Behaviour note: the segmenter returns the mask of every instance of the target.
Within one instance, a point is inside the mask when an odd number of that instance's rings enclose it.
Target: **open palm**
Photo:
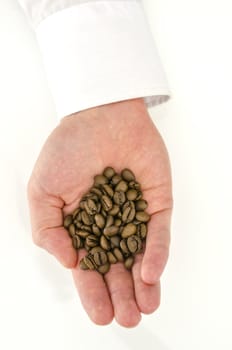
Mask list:
[[[28,185],[28,192],[31,215],[32,230],[35,243],[51,252],[63,265],[72,269],[73,277],[83,305],[90,318],[97,324],[108,324],[115,317],[118,323],[126,327],[133,327],[140,321],[141,313],[151,313],[158,307],[160,300],[160,284],[159,279],[167,261],[170,236],[169,230],[172,205],[171,178],[169,162],[167,152],[161,137],[151,120],[148,114],[142,99],[137,99],[93,108],[64,118],[47,140],[36,163]],[[148,203],[147,212],[153,216],[148,225],[148,232],[144,254],[138,254],[131,272],[127,271],[121,262],[111,266],[110,271],[103,277],[95,271],[83,271],[78,266],[78,262],[86,252],[80,251],[78,255],[72,246],[71,240],[67,232],[63,227],[63,216],[71,212],[77,207],[82,196],[91,187],[94,175],[102,172],[106,166],[113,166],[118,173],[124,168],[130,168],[134,173],[137,179],[141,184],[144,197]]]

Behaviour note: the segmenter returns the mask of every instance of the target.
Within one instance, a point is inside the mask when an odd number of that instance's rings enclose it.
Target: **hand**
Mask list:
[[[131,327],[137,325],[141,318],[141,313],[152,313],[160,304],[160,278],[166,263],[168,256],[170,237],[170,222],[172,206],[171,179],[168,155],[163,140],[151,120],[142,99],[134,99],[129,101],[114,103],[86,110],[64,118],[59,125],[48,138],[40,154],[35,166],[28,185],[28,193],[34,242],[52,254],[65,266],[72,269],[73,276],[82,304],[92,321],[101,325],[110,323],[114,317],[119,324],[126,327]],[[83,271],[78,266],[78,262],[85,253],[81,250],[77,256],[67,232],[63,227],[63,214],[68,214],[77,207],[82,196],[92,184],[93,176],[102,172],[106,166],[113,166],[118,173],[126,167],[131,169],[142,186],[144,197],[149,203],[147,210],[152,216],[148,226],[148,231],[145,252],[137,255],[131,272],[127,271],[121,263],[111,265],[110,271],[103,277],[95,271]]]

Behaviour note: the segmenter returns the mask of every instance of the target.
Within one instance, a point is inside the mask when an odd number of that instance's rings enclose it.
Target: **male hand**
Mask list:
[[[72,269],[73,276],[82,304],[92,321],[101,325],[110,323],[114,317],[119,324],[126,327],[132,327],[138,324],[141,318],[141,313],[152,313],[160,304],[160,277],[167,261],[170,241],[170,222],[172,207],[171,175],[168,155],[162,139],[150,118],[142,99],[135,99],[122,102],[114,103],[82,111],[62,119],[59,125],[48,138],[42,150],[36,163],[28,185],[28,194],[31,216],[32,231],[34,242],[52,254],[65,266]],[[94,175],[102,172],[106,166],[112,166],[118,173],[124,168],[130,168],[134,173],[137,179],[141,184],[144,197],[148,203],[147,213],[151,214],[146,242],[145,253],[137,255],[131,272],[126,270],[121,262],[110,266],[110,270],[104,277],[95,271],[83,271],[78,266],[78,261],[85,255],[84,251],[76,252],[72,246],[71,240],[67,232],[63,227],[63,216],[71,212],[77,207],[82,196],[91,187]]]

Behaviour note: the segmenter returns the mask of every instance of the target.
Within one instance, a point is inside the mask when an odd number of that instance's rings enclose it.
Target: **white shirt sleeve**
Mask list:
[[[133,0],[20,0],[35,29],[42,54],[49,83],[54,99],[59,119],[60,118],[82,110],[100,105],[134,98],[143,97],[148,108],[166,101],[171,97],[167,79],[156,47],[146,19],[141,1]]]

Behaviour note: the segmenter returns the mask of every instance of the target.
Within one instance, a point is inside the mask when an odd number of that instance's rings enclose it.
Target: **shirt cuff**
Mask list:
[[[167,79],[155,44],[147,23],[142,5],[136,1],[107,1],[88,2],[59,11],[42,20],[36,29],[37,36],[42,53],[49,83],[59,118],[66,116],[85,109],[105,104],[134,98],[143,97],[148,108],[166,101],[171,97]]]

